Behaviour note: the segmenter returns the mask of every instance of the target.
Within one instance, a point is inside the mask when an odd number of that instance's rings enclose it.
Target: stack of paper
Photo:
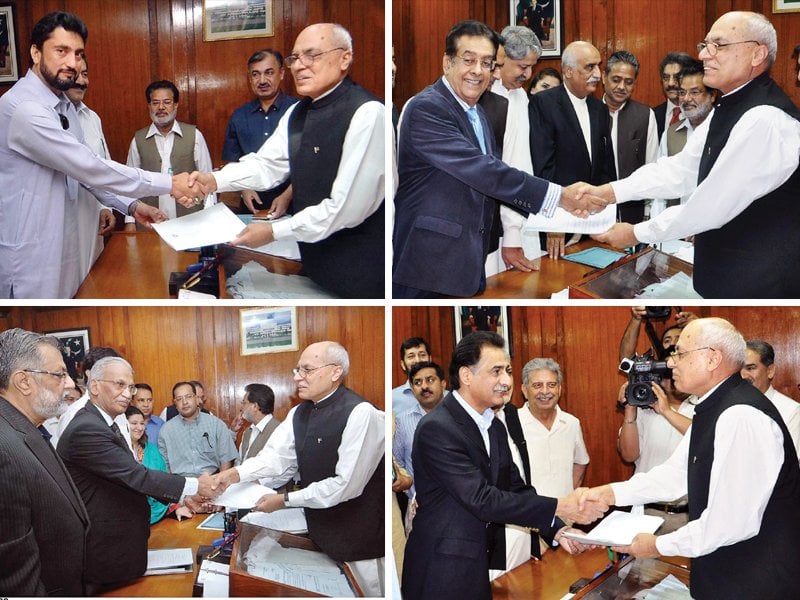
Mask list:
[[[293,507],[274,511],[273,513],[253,512],[249,513],[240,521],[261,527],[297,534],[302,534],[307,533],[307,525],[304,512],[302,508]]]
[[[172,548],[168,549],[148,550],[148,556],[147,569],[143,575],[160,575],[176,573],[187,573],[192,572],[193,557],[191,548]]]
[[[660,527],[664,520],[660,517],[644,515],[637,515],[621,511],[613,511],[587,534],[576,532],[566,532],[562,535],[586,544],[609,546],[625,546],[630,545],[636,535],[640,533],[653,533]]]

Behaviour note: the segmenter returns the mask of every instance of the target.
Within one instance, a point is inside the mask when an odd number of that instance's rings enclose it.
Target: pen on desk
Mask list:
[[[190,278],[183,284],[184,289],[188,289],[193,286],[199,282],[203,274],[209,270],[218,263],[216,258],[213,260],[208,262],[198,271]]]

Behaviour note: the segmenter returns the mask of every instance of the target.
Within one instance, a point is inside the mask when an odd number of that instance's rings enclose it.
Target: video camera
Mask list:
[[[672,307],[668,306],[645,306],[645,314],[643,318],[649,320],[665,320],[669,318],[672,311]],[[680,307],[677,308],[678,312],[680,312]]]
[[[626,402],[630,405],[638,407],[649,407],[658,400],[650,387],[653,382],[660,384],[663,378],[671,376],[671,370],[667,366],[666,361],[654,360],[651,350],[642,355],[635,354],[633,359],[624,358],[619,365],[619,369],[628,375],[629,383],[625,393]]]

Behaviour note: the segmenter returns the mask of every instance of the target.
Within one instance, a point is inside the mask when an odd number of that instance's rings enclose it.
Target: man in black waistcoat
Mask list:
[[[379,100],[348,77],[353,58],[352,38],[340,24],[322,23],[309,26],[301,32],[285,62],[294,77],[296,92],[305,98],[287,111],[273,134],[256,153],[250,154],[214,173],[193,173],[191,179],[205,193],[248,189],[265,190],[279,185],[291,175],[293,195],[290,211],[293,217],[273,223],[254,223],[246,227],[231,244],[256,247],[278,240],[298,241],[305,275],[332,294],[345,298],[384,298],[384,154],[384,106]]]
[[[214,476],[222,485],[259,479],[275,489],[298,475],[301,489],[281,494],[269,494],[259,500],[255,510],[270,512],[287,507],[304,507],[310,537],[321,550],[337,561],[347,561],[366,596],[383,596],[385,479],[384,465],[385,415],[365,399],[342,384],[349,370],[349,357],[345,348],[336,342],[325,341],[312,344],[303,351],[293,372],[300,404],[291,409],[260,452],[236,467]]]
[[[651,220],[634,226],[622,222],[594,238],[618,247],[628,247],[639,242],[650,243],[695,236],[694,287],[705,298],[800,298],[800,204],[796,201],[800,194],[800,111],[767,74],[777,54],[776,30],[762,14],[747,12],[729,12],[715,22],[703,42],[698,45],[705,72],[703,83],[721,91],[713,115],[700,125],[679,154],[641,168],[628,178],[597,189],[587,186],[587,190],[621,202],[647,197],[668,198],[689,195],[687,203],[670,208]]]
[[[800,578],[796,577],[800,558],[800,521],[796,513],[800,500],[800,469],[792,438],[777,409],[768,398],[738,374],[745,361],[745,340],[729,322],[719,318],[695,319],[684,328],[668,362],[677,389],[700,397],[691,428],[668,461],[625,482],[592,488],[583,497],[622,506],[652,501],[670,501],[688,492],[690,523],[666,535],[638,534],[631,545],[615,549],[642,558],[679,555],[691,558],[690,592],[696,600],[724,598],[728,600],[747,599],[774,600],[800,597]]]

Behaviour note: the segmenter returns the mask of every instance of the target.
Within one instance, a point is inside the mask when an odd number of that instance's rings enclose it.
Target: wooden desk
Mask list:
[[[562,259],[555,260],[548,257],[542,257],[536,261],[540,266],[540,270],[527,273],[516,270],[506,271],[488,278],[486,289],[474,298],[550,298],[551,294],[562,290],[577,282],[596,269],[592,267]],[[615,250],[609,246],[588,239],[568,247],[565,251],[569,254],[597,246]]]
[[[115,232],[99,258],[92,268],[76,294],[75,298],[99,298],[164,299],[169,298],[169,279],[172,272],[186,271],[187,267],[199,261],[199,252],[175,251],[154,232]],[[218,247],[223,266],[220,270],[220,297],[225,297],[225,276],[233,274],[241,265],[250,260],[258,262],[274,273],[287,274],[299,274],[302,270],[302,264],[296,261],[223,244]]]
[[[208,515],[199,514],[190,519],[185,519],[180,522],[172,518],[166,518],[152,526],[148,547],[152,549],[191,547],[194,556],[199,545],[210,545],[212,541],[222,536],[222,531],[198,530],[197,527]],[[198,568],[195,563],[192,573],[164,575],[141,577],[126,585],[101,595],[110,597],[191,597],[195,578]]]

